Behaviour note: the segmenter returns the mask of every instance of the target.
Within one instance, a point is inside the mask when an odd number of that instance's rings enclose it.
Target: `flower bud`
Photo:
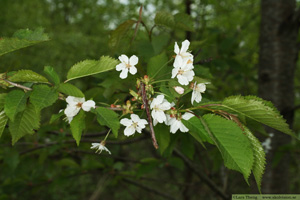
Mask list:
[[[183,88],[179,86],[175,86],[173,87],[175,91],[179,94],[183,94],[184,92],[184,88]]]

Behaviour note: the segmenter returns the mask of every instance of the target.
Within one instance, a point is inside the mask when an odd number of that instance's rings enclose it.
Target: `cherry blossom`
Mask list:
[[[112,153],[105,147],[105,143],[103,142],[99,143],[92,143],[92,145],[91,149],[96,149],[96,153],[99,153],[100,154],[103,150],[108,152],[110,154]]]
[[[126,136],[130,136],[134,134],[136,130],[139,133],[141,133],[142,129],[144,129],[146,124],[148,124],[148,122],[144,119],[140,119],[138,115],[134,114],[131,114],[131,119],[125,118],[124,118],[119,122],[126,127],[124,131],[124,135]]]
[[[167,118],[166,125],[169,125],[170,127],[170,132],[174,134],[175,133],[179,130],[182,132],[187,132],[190,130],[182,123],[181,119],[188,120],[193,117],[194,117],[194,115],[190,113],[186,113],[181,116],[178,116],[172,117],[169,115],[167,115]]]
[[[177,55],[176,56],[175,61],[180,57],[184,60],[189,60],[193,61],[193,55],[189,52],[188,51],[188,50],[190,43],[188,40],[186,40],[182,42],[181,50],[179,47],[177,43],[178,42],[175,42],[174,51]]]
[[[155,98],[154,98],[150,105],[150,109],[152,109],[151,115],[153,119],[153,124],[156,125],[158,123],[164,123],[162,122],[166,121],[166,116],[164,112],[165,111],[171,109],[171,103],[169,103],[165,98],[164,100],[164,95],[159,95]]]
[[[128,71],[133,75],[137,73],[137,68],[135,66],[138,62],[138,57],[134,55],[129,58],[126,55],[122,54],[118,59],[122,62],[116,66],[116,70],[119,71],[121,71],[120,76],[121,79],[123,79],[127,78],[128,74]]]
[[[202,99],[202,97],[201,93],[204,93],[206,89],[206,87],[205,83],[196,84],[198,83],[196,82],[195,81],[192,94],[191,103],[192,103],[192,105],[195,100],[198,104]]]
[[[170,78],[174,78],[177,77],[178,81],[181,85],[188,85],[190,81],[192,81],[194,77],[195,74],[193,70],[194,68],[193,64],[191,60],[184,60],[180,57],[177,58],[179,59],[176,59],[173,65],[174,67],[172,71],[172,77]]]

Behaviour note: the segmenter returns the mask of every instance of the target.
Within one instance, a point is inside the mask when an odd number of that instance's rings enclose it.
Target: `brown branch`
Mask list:
[[[33,89],[28,87],[27,87],[20,84],[15,83],[5,79],[0,79],[10,84],[11,85],[12,85],[19,88],[23,89],[27,91],[31,91]]]

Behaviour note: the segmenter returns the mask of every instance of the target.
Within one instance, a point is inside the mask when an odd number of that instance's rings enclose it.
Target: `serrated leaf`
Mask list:
[[[170,141],[170,134],[169,127],[166,126],[162,124],[156,124],[158,125],[154,126],[155,135],[159,146],[159,150],[162,155],[166,149],[169,145]]]
[[[14,121],[16,114],[22,111],[26,108],[27,99],[29,95],[28,91],[26,94],[24,91],[20,90],[13,90],[7,94],[5,100],[4,111],[11,121]]]
[[[162,54],[152,57],[149,61],[147,67],[147,75],[151,78],[153,78],[158,75],[160,78],[167,75],[168,69],[166,66],[167,62],[168,62],[168,58],[165,52],[162,53]]]
[[[243,127],[245,131],[244,131],[250,142],[253,150],[254,160],[252,170],[254,177],[256,181],[259,192],[261,193],[261,184],[262,176],[264,172],[266,163],[266,156],[263,148],[260,142],[247,127]]]
[[[48,83],[48,80],[43,76],[37,73],[30,70],[19,70],[12,76],[8,78],[9,81],[16,82],[25,82],[42,83]]]
[[[108,71],[114,69],[118,63],[120,62],[115,59],[108,56],[103,56],[99,59],[101,60],[86,60],[78,63],[73,66],[69,71],[67,75],[67,82],[71,80],[83,77],[97,74]]]
[[[4,108],[5,100],[7,93],[1,93],[0,96],[0,109]]]
[[[240,172],[242,173],[247,183],[248,183],[248,178],[251,172],[252,167],[254,159],[250,141],[237,124],[232,121],[223,118],[212,114],[207,114],[203,116],[203,120],[202,122],[206,130],[220,151],[224,161],[226,167]]]
[[[109,42],[109,47],[113,49],[114,49],[119,46],[120,43],[122,43],[124,38],[128,36],[130,30],[134,30],[132,29],[133,25],[137,22],[134,20],[127,20],[118,26],[115,30],[111,32]]]
[[[19,139],[28,134],[32,134],[34,133],[34,129],[38,129],[40,124],[40,115],[38,111],[36,110],[32,104],[31,104],[27,106],[24,111],[21,112],[16,115],[15,121],[9,121],[9,130],[11,134],[12,138],[12,145],[14,145]]]
[[[61,83],[59,86],[58,91],[69,96],[80,97],[85,97],[81,90],[75,86],[69,83]]]
[[[8,120],[8,118],[5,113],[4,110],[0,110],[0,139],[1,137],[3,132]]]
[[[76,142],[77,146],[79,146],[81,138],[82,132],[85,128],[85,114],[83,110],[80,110],[80,111],[73,119],[70,124],[70,126],[73,138],[77,141]]]
[[[215,108],[221,109],[228,112],[233,113],[235,113],[246,117],[273,128],[278,130],[291,136],[296,137],[294,133],[290,130],[289,126],[283,118],[279,113],[277,109],[268,102],[257,97],[255,98],[251,97],[233,96],[227,98],[223,101],[221,106],[216,106]]]
[[[171,13],[160,11],[161,12],[157,12],[154,20],[156,25],[164,26],[170,28],[174,28],[175,22],[174,17]]]
[[[49,40],[48,36],[47,35],[43,33],[43,29],[42,28],[38,28],[33,31],[26,29],[20,30],[15,33],[12,38],[2,38],[0,41],[0,56],[13,51],[23,48]]]
[[[174,17],[175,23],[175,27],[185,31],[189,31],[193,32],[195,31],[194,26],[194,21],[191,16],[185,13],[177,13]]]
[[[120,127],[120,123],[119,121],[118,114],[113,111],[103,107],[100,107],[96,108],[97,117],[97,121],[98,121],[100,125],[109,127],[112,131],[115,137],[117,138],[118,136],[118,131]]]
[[[30,95],[30,100],[33,105],[39,110],[43,110],[42,109],[51,105],[58,99],[58,92],[46,85],[35,85],[33,88],[33,90]]]
[[[213,140],[212,140],[207,132],[204,127],[200,119],[196,117],[192,117],[191,119],[187,120],[182,119],[183,124],[189,129],[189,133],[205,148],[205,144],[204,146],[203,142],[208,142],[212,144],[214,144]]]
[[[60,79],[58,75],[54,69],[54,68],[49,66],[45,66],[44,69],[44,71],[47,75],[50,81],[56,85],[59,85],[60,83]]]

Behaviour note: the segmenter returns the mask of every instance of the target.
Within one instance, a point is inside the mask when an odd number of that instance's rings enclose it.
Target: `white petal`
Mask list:
[[[128,74],[128,70],[126,67],[125,70],[124,68],[120,74],[120,78],[123,79],[127,78]]]
[[[162,103],[164,99],[164,95],[158,95],[156,98],[156,104],[161,104]]]
[[[126,65],[123,63],[121,63],[117,65],[116,68],[117,71],[120,71],[126,68]]]
[[[141,119],[138,123],[139,126],[143,126],[141,125],[146,126],[144,125],[148,124],[147,120],[143,119]]]
[[[153,125],[156,126],[158,122],[156,119],[153,119]]]
[[[125,126],[131,126],[133,122],[131,122],[133,121],[127,118],[125,118],[121,120],[120,123]]]
[[[188,81],[192,81],[194,77],[195,74],[193,70],[189,70],[191,71],[188,71],[183,74],[187,79]]]
[[[91,149],[94,149],[99,147],[100,143],[92,143],[92,145]]]
[[[182,85],[188,85],[189,82],[185,76],[179,75],[176,77],[178,78],[178,82]]]
[[[168,102],[166,101],[160,105],[159,108],[165,111],[171,109],[171,104]]]
[[[193,90],[191,100],[192,105],[195,100],[196,96],[196,92],[197,91]]]
[[[198,91],[203,93],[206,89],[206,85],[203,83],[201,83],[197,85],[197,87]]]
[[[77,105],[79,103],[83,103],[85,100],[85,98],[80,98],[72,96],[68,96],[66,99],[66,102],[71,105]]]
[[[183,60],[181,56],[176,56],[175,60],[173,64],[173,65],[175,68],[179,68],[183,66]]]
[[[140,120],[139,116],[135,114],[131,114],[131,118],[133,122],[139,122]]]
[[[183,94],[184,92],[184,88],[183,88],[179,86],[175,86],[174,89],[178,94]]]
[[[181,53],[180,52],[179,47],[176,41],[174,47],[174,52],[177,54]]]
[[[188,132],[189,130],[181,121],[180,127],[180,131],[183,132]]]
[[[186,114],[182,115],[182,117],[184,120],[188,120],[193,117],[196,116],[191,113],[187,113],[189,112],[185,113]]]
[[[91,108],[95,108],[95,102],[93,100],[89,100],[85,102],[82,104],[82,109],[85,111],[89,112]]]
[[[188,50],[190,43],[188,40],[186,40],[182,42],[182,46],[180,51],[182,52],[186,52]]]
[[[128,126],[130,127],[126,127],[124,131],[124,135],[127,136],[133,135],[135,132],[135,130],[133,126]]]
[[[137,73],[137,68],[135,66],[132,66],[129,68],[129,72],[133,75]]]
[[[132,66],[136,65],[138,62],[138,57],[134,55],[130,57],[129,64]]]
[[[173,68],[172,71],[172,77],[170,78],[175,78],[178,73],[178,72],[180,68]]]
[[[162,111],[157,111],[153,110],[151,114],[152,114],[153,119],[156,119],[159,123],[163,123],[166,119],[165,113]]]
[[[197,103],[201,102],[202,98],[202,96],[200,92],[197,92],[196,94],[196,98],[195,99]]]
[[[123,54],[120,56],[119,55],[119,60],[123,63],[128,64],[129,60],[127,56]]]
[[[137,125],[136,130],[139,134],[140,132],[141,134],[141,132],[143,128],[138,126]]]
[[[77,115],[77,114],[80,110],[80,108],[76,106],[74,106],[68,105],[64,112],[67,117],[73,117]]]
[[[173,123],[171,124],[170,131],[172,133],[176,133],[179,128],[180,128],[180,124],[181,122],[175,119]]]

